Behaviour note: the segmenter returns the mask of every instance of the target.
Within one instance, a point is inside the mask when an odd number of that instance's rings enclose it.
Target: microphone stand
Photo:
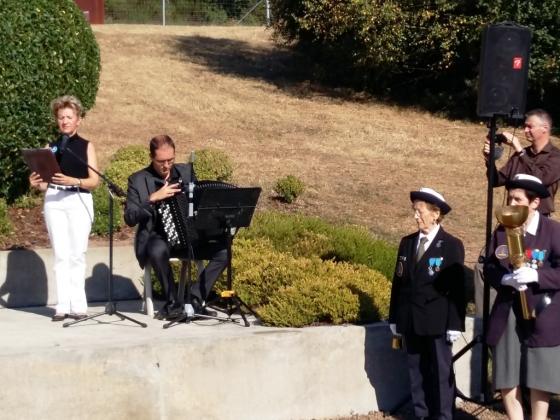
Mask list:
[[[496,401],[491,394],[491,386],[488,375],[489,348],[485,341],[488,330],[489,323],[490,303],[490,283],[483,279],[483,299],[482,322],[482,333],[474,337],[472,341],[465,346],[453,357],[453,363],[477,344],[482,344],[481,355],[481,388],[480,401],[465,396],[460,390],[456,390],[457,396],[466,401],[474,402],[481,405],[490,405]],[[493,115],[488,123],[490,146],[487,165],[487,197],[484,257],[479,257],[479,262],[483,263],[491,257],[490,248],[492,236],[493,216],[493,199],[496,170],[495,164],[496,156],[496,134],[497,130],[496,115]]]
[[[103,315],[116,315],[122,320],[128,320],[141,326],[141,327],[146,328],[147,324],[136,320],[122,313],[117,310],[117,304],[113,299],[113,211],[114,195],[125,197],[126,195],[122,189],[97,170],[91,166],[69,148],[64,148],[63,151],[68,152],[81,163],[85,165],[99,176],[105,183],[108,189],[109,199],[109,270],[107,280],[108,300],[104,311],[70,322],[63,323],[63,327],[67,327],[81,322],[96,318]]]

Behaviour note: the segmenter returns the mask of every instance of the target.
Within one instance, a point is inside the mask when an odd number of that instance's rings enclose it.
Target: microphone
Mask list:
[[[63,155],[67,147],[69,139],[69,136],[65,134],[63,134],[60,141],[59,145],[58,150],[59,155]]]
[[[192,165],[194,165],[195,155],[194,149],[191,153],[190,161],[191,165],[191,174],[190,182],[188,184],[188,217],[190,218],[194,217],[194,204],[193,200],[194,194],[194,183],[192,179],[194,173],[194,169]]]

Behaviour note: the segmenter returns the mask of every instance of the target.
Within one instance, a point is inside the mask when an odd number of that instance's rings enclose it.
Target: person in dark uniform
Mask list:
[[[493,365],[494,387],[501,392],[509,419],[523,419],[521,386],[529,387],[532,416],[533,420],[547,419],[550,394],[560,393],[560,376],[557,369],[560,364],[560,293],[556,293],[560,288],[560,223],[541,215],[538,210],[541,200],[548,197],[550,193],[539,178],[526,174],[519,174],[506,183],[509,205],[528,206],[529,215],[524,225],[525,266],[514,270],[510,263],[505,229],[500,225],[494,232],[491,245],[491,256],[484,266],[485,279],[496,289],[497,295],[491,312],[486,340],[493,350]],[[518,291],[525,291],[529,308],[535,310],[535,319],[523,320]]]
[[[128,188],[124,219],[128,226],[138,226],[135,239],[135,254],[142,269],[148,261],[153,268],[165,294],[166,302],[163,308],[155,316],[159,319],[172,319],[181,314],[183,309],[180,305],[169,259],[173,256],[157,208],[160,202],[180,193],[191,181],[196,183],[196,178],[192,164],[175,164],[175,144],[168,135],[160,135],[151,139],[149,147],[150,149],[151,165],[131,175],[128,180]],[[199,273],[198,280],[191,288],[194,310],[200,314],[210,314],[205,308],[205,303],[215,282],[227,266],[227,253],[225,235],[211,237],[200,232],[198,240],[192,242],[194,258],[210,260],[205,268]]]
[[[76,97],[67,95],[51,101],[51,109],[61,135],[57,141],[49,144],[59,164],[61,172],[54,175],[50,183],[44,182],[38,173],[33,172],[29,178],[30,186],[45,192],[44,216],[54,254],[54,269],[57,287],[57,305],[52,321],[62,321],[68,317],[79,319],[86,317],[87,303],[85,288],[86,254],[93,217],[93,200],[90,191],[97,187],[100,178],[88,165],[97,169],[97,161],[94,145],[76,134],[84,115],[82,104]]]
[[[418,231],[403,238],[400,243],[392,287],[389,318],[390,327],[393,334],[404,337],[414,412],[419,418],[452,419],[454,408],[455,384],[452,362],[452,344],[464,329],[466,304],[465,299],[464,248],[462,242],[457,238],[444,231],[440,224],[443,218],[451,209],[441,194],[428,187],[410,193],[414,215],[418,227]]]

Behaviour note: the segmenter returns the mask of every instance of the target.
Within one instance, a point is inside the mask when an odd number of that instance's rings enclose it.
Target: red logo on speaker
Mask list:
[[[521,70],[523,67],[523,57],[520,57],[518,56],[513,58],[513,69],[516,70]]]

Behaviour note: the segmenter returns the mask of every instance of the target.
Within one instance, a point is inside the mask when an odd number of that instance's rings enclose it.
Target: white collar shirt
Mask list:
[[[427,240],[424,246],[424,250],[427,250],[433,241],[438,232],[439,232],[440,226],[438,223],[435,228],[430,232],[427,234],[425,234],[421,232],[419,232],[418,240],[416,246],[416,252],[418,252],[419,247],[421,239],[425,237],[427,238]]]
[[[539,211],[535,211],[533,216],[529,223],[526,227],[525,229],[525,233],[528,233],[532,235],[532,236],[536,236],[540,217]]]

